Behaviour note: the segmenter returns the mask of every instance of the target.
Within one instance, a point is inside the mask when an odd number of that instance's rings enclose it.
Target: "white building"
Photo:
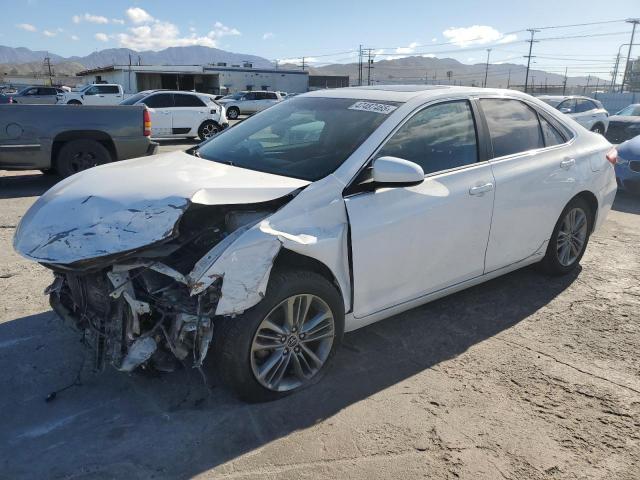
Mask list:
[[[216,65],[156,65],[115,65],[83,71],[77,74],[82,77],[81,83],[113,83],[122,85],[126,93],[130,94],[145,90],[160,89],[194,90],[205,93],[224,94],[247,90],[260,90],[283,91],[294,93],[302,93],[308,90],[309,78],[308,71],[264,69],[254,68],[249,64],[242,66],[229,66],[220,63]]]

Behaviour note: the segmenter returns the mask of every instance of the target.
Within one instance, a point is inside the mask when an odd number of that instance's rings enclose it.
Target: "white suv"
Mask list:
[[[117,84],[91,84],[83,87],[79,90],[62,93],[57,94],[57,104],[86,105],[117,105],[124,99],[124,95],[122,86]]]
[[[240,114],[252,114],[265,109],[283,100],[283,96],[279,92],[267,91],[245,91],[234,94],[228,95],[217,101],[226,107],[228,119],[237,119]]]
[[[540,96],[539,99],[568,115],[587,129],[600,134],[604,135],[608,129],[609,121],[609,114],[599,101],[587,97],[577,96]]]
[[[168,138],[181,137],[194,138],[198,137],[202,140],[206,140],[228,126],[228,122],[225,113],[225,108],[214,101],[212,96],[206,94],[186,91],[151,90],[141,92],[120,103],[124,105],[144,104],[148,107],[151,117],[151,136],[155,138]]]

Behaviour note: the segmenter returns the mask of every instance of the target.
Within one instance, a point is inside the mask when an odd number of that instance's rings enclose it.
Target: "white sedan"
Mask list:
[[[22,218],[13,243],[19,253],[53,270],[56,279],[47,292],[58,315],[77,324],[95,346],[97,368],[109,363],[126,372],[141,366],[165,371],[182,362],[199,368],[208,353],[224,382],[245,400],[272,400],[305,387],[320,379],[345,333],[533,263],[552,275],[568,274],[578,266],[593,230],[603,223],[616,195],[615,152],[605,140],[539,100],[514,91],[456,87],[390,86],[326,90],[301,95],[263,111],[191,150],[104,165],[73,175],[46,192]]]
[[[151,118],[151,138],[176,138],[181,137],[194,138],[198,137],[202,140],[207,140],[221,131],[228,126],[224,107],[214,101],[211,95],[196,92],[163,90],[150,90],[141,92],[123,101],[120,105],[147,105]]]

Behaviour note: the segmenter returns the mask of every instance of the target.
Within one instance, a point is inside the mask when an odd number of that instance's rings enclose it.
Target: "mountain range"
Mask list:
[[[0,73],[23,74],[45,71],[43,60],[48,55],[56,73],[60,75],[72,75],[82,70],[117,64],[140,63],[144,65],[193,65],[222,63],[235,64],[252,63],[254,68],[274,68],[272,62],[263,57],[202,46],[172,47],[159,51],[136,51],[124,48],[114,48],[97,51],[85,56],[64,57],[43,51],[33,51],[23,47],[15,48],[0,45]],[[411,56],[372,63],[371,72],[364,66],[363,83],[367,85],[367,77],[372,84],[409,83],[482,85],[485,77],[486,64],[464,64],[454,59],[417,56]],[[489,65],[487,76],[487,87],[505,87],[524,84],[526,66],[521,64],[502,63]],[[310,74],[327,75],[348,75],[352,85],[358,82],[358,63],[334,64],[309,68]],[[529,81],[539,87],[543,85],[563,85],[564,75],[531,69]],[[567,78],[567,86],[602,85],[608,80],[594,77],[573,76]],[[280,69],[300,69],[297,65],[283,64]]]

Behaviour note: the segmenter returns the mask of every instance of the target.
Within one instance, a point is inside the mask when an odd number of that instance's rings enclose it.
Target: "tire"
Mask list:
[[[67,105],[82,105],[82,103],[80,101],[76,100],[71,100],[67,102]]]
[[[220,126],[215,122],[211,120],[207,120],[201,124],[198,130],[198,134],[199,138],[203,141],[207,140],[221,131]]]
[[[546,254],[540,264],[541,269],[545,272],[552,275],[564,275],[573,271],[579,264],[581,259],[585,252],[593,225],[594,212],[592,212],[588,203],[580,197],[576,197],[569,202],[562,212],[555,226],[547,248]],[[562,238],[567,238],[565,231],[569,230],[570,223],[569,216],[573,211],[577,211],[584,215],[584,237],[580,249],[576,252],[574,248],[571,248],[571,244],[576,245],[573,240],[569,240],[569,245],[568,249],[570,256],[566,256],[566,247],[561,249],[561,244],[566,245]],[[582,232],[582,223],[576,219],[576,231],[580,225],[579,231]],[[560,243],[557,239],[561,237]]]
[[[596,123],[596,124],[592,126],[591,131],[598,134],[603,135],[605,134],[604,126],[600,123]]]
[[[241,315],[217,323],[216,344],[214,348],[214,366],[221,381],[243,400],[254,403],[274,400],[298,391],[316,383],[325,373],[342,339],[344,328],[344,304],[337,288],[322,275],[310,271],[290,270],[280,270],[272,273],[265,297],[261,302]],[[268,317],[277,328],[286,323],[279,324],[277,316],[286,320],[284,303],[294,298],[291,311],[296,311],[299,307],[298,299],[313,298],[308,309],[310,319],[297,330],[293,328],[281,335],[268,327],[266,335],[259,337],[276,346],[272,350],[258,342],[258,332],[265,332],[263,321]],[[307,355],[309,349],[313,350],[316,359],[324,359],[317,371],[305,376],[302,365],[307,359],[314,358]],[[265,380],[258,380],[258,372],[271,362],[275,368],[268,369]],[[281,370],[281,380],[273,381],[272,389],[265,385],[269,376],[276,377]],[[323,312],[323,308],[333,316],[333,331],[328,326],[330,321]],[[312,325],[313,320],[322,316],[326,319]],[[321,338],[315,341],[309,340],[310,335]],[[307,338],[303,340],[307,326]]]
[[[88,139],[79,139],[65,143],[60,150],[57,156],[55,163],[56,169],[62,177],[67,177],[83,170],[112,161],[111,155],[105,146],[97,141]]]
[[[230,107],[227,111],[227,118],[232,120],[236,120],[239,116],[240,115],[240,111],[239,108],[235,107]]]

